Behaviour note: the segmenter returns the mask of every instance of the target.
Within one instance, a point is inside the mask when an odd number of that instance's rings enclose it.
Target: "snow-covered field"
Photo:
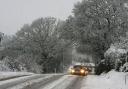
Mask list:
[[[119,72],[111,71],[107,74],[103,74],[99,76],[94,75],[90,75],[86,78],[83,80],[82,87],[81,89],[128,89],[128,73]]]

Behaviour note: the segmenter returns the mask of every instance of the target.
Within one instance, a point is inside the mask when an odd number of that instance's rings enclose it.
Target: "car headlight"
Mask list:
[[[74,73],[76,71],[73,69],[72,68],[71,73]]]
[[[80,71],[81,73],[85,73],[85,70],[81,69]]]

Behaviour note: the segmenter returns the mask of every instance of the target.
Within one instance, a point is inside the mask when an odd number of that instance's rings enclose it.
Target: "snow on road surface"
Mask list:
[[[75,82],[75,79],[79,76],[64,75],[66,76],[64,76],[61,78],[45,86],[40,88],[41,89],[66,89],[74,80]]]
[[[61,78],[49,84],[44,87],[38,89],[128,89],[128,73],[119,72],[113,71],[108,72],[110,73],[99,75],[101,76],[93,75],[89,75],[84,77],[76,76],[70,76],[68,75],[64,76]]]
[[[16,77],[25,76],[34,74],[35,73],[23,72],[0,72],[0,81],[7,79],[8,79]]]
[[[59,74],[39,74],[41,75],[34,74],[30,76],[21,77],[7,80],[3,81],[0,81],[0,89],[128,89],[128,73],[119,72],[111,71],[109,73],[100,75],[101,76],[93,75],[89,75],[84,77],[80,76],[71,75]]]
[[[40,77],[36,79],[33,79],[23,83],[17,85],[6,89],[29,89],[30,86],[30,89],[34,88],[32,86],[33,84],[37,84],[46,80],[55,76],[56,75],[50,74],[52,75],[47,75]],[[35,87],[35,86],[34,85],[34,87]]]
[[[5,89],[9,87],[14,86],[21,83],[28,81],[32,79],[36,79],[36,78],[44,76],[45,75],[35,74],[34,75],[21,77],[10,79],[4,81],[0,81],[0,89]]]

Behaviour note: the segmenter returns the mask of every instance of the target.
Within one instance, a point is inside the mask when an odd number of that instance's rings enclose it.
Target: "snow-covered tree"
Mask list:
[[[5,49],[1,51],[0,55],[2,55],[1,59],[2,58],[4,61],[4,58],[8,56],[10,59],[8,60],[12,60],[14,65],[17,66],[17,70],[19,66],[25,67],[27,71],[38,72],[55,72],[53,71],[57,70],[57,72],[63,71],[62,68],[62,64],[67,63],[67,65],[70,61],[69,62],[68,58],[64,57],[64,55],[69,56],[68,53],[70,54],[72,53],[68,51],[68,49],[70,45],[70,41],[65,40],[61,38],[61,34],[60,34],[62,22],[57,20],[56,18],[51,17],[48,17],[44,18],[40,18],[32,22],[32,24],[28,25],[29,24],[24,25],[16,34],[16,35],[10,38],[5,40],[2,43],[4,48]]]

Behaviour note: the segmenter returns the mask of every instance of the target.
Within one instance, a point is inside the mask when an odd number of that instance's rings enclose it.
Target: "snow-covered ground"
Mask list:
[[[23,76],[32,75],[34,73],[24,72],[0,72],[0,80],[2,80],[10,78]]]
[[[81,89],[128,89],[128,73],[119,72],[111,71],[109,73],[100,75],[100,76],[93,75],[89,75],[88,77],[83,80],[82,87]]]
[[[30,85],[37,84],[43,81],[43,80],[46,81],[46,79],[53,77],[55,75],[45,75],[47,76],[43,76],[36,79],[28,80],[27,82],[21,83],[15,86],[8,88],[6,89],[24,89],[24,88],[29,86]],[[34,74],[34,76],[35,76],[35,75]],[[26,78],[25,77],[25,79],[26,79]]]
[[[68,89],[69,87],[67,86],[70,86],[74,81],[78,81],[78,82],[73,84],[74,87],[70,87],[70,88],[71,89],[128,89],[128,73],[118,72],[117,72],[113,70],[109,72],[110,73],[99,75],[101,76],[93,75],[89,75],[82,78],[84,79],[80,79],[81,78],[83,77],[72,76],[68,75],[67,76],[63,76],[63,77],[49,84],[42,88],[39,89]],[[80,80],[79,82],[79,78]]]
[[[40,88],[38,89],[67,89],[68,85],[69,87],[70,85],[73,81],[76,81],[74,80],[78,77],[76,76],[72,76],[66,75],[61,78],[47,85]]]
[[[128,89],[128,73],[118,72],[117,72],[113,70],[106,74],[103,74],[99,76],[95,75],[89,75],[84,77],[80,76],[71,75],[59,74],[34,74],[30,73],[16,72],[8,72],[0,73],[2,75],[0,76],[2,79],[2,76],[9,76],[7,77],[20,75],[24,74],[29,75],[31,76],[26,76],[22,77],[14,78],[3,81],[0,81],[0,89]]]

